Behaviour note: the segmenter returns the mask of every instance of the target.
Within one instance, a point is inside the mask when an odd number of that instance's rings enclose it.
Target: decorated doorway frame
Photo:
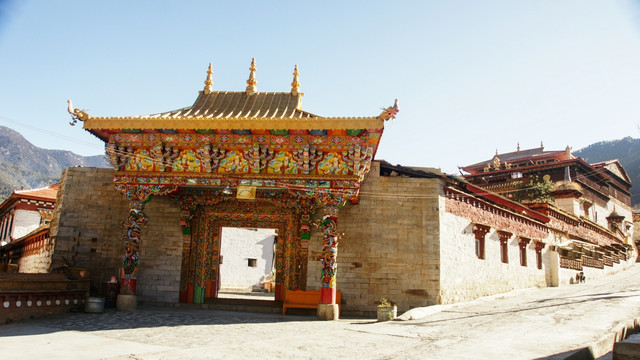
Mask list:
[[[199,206],[192,212],[189,230],[185,236],[182,259],[180,301],[188,303],[203,303],[206,299],[217,298],[218,294],[217,287],[222,227],[237,227],[270,228],[276,229],[278,233],[276,248],[275,301],[283,301],[285,289],[306,288],[306,279],[308,252],[307,245],[300,240],[300,215],[291,209],[279,207],[274,204],[264,204],[246,203],[235,199],[215,206]]]

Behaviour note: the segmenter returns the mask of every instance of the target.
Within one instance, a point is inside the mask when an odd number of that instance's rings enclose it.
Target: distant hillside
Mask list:
[[[101,155],[86,157],[80,156],[69,151],[41,149],[28,142],[18,131],[0,125],[0,201],[2,201],[16,189],[27,189],[40,187],[53,184],[59,181],[62,172],[65,168],[73,166],[94,167],[110,167],[105,157]]]
[[[606,141],[595,143],[573,153],[582,158],[588,162],[592,163],[609,160],[618,159],[624,167],[632,181],[632,204],[635,206],[640,205],[640,139],[636,139],[628,137],[618,140]]]

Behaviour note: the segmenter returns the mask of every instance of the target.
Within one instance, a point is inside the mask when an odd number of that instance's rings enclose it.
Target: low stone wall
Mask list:
[[[32,274],[10,273],[0,273],[0,324],[47,315],[72,311],[79,311],[83,309],[85,300],[89,293],[90,281],[86,279],[70,280],[66,274]]]

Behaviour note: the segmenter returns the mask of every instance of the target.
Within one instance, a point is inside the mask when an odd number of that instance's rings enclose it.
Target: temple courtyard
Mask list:
[[[528,289],[451,305],[442,305],[411,310],[414,320],[377,322],[373,319],[341,319],[337,321],[319,321],[313,316],[278,315],[217,311],[181,307],[141,308],[135,312],[107,310],[103,314],[73,313],[0,325],[0,348],[4,355],[18,356],[22,359],[154,359],[293,358],[410,359],[563,359],[584,348],[591,347],[597,358],[610,359],[614,333],[622,331],[640,317],[640,266],[636,265],[628,271],[570,286]]]

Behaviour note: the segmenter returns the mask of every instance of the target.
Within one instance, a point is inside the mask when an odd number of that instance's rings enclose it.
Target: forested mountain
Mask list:
[[[633,187],[631,191],[632,195],[631,201],[634,206],[640,205],[640,139],[627,137],[619,140],[605,141],[596,143],[574,152],[574,155],[579,156],[589,163],[594,163],[609,160],[618,159],[625,169],[631,179]]]
[[[64,169],[71,166],[100,167],[110,167],[104,155],[84,157],[68,151],[43,149],[35,146],[28,141],[18,132],[7,127],[0,126],[0,201],[6,199],[14,190],[36,188],[57,183],[60,179],[61,174]]]

